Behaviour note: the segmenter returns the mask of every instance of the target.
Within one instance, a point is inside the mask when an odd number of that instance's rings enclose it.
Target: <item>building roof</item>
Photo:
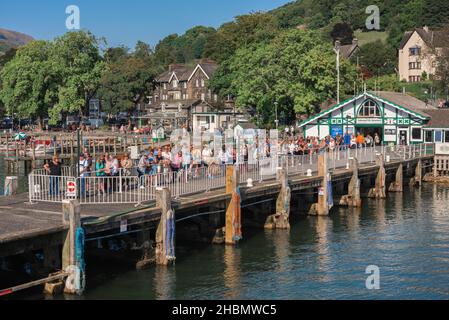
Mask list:
[[[431,118],[431,120],[427,123],[425,127],[432,128],[449,128],[449,109],[433,109],[429,110],[426,110],[426,112]]]
[[[205,73],[208,78],[211,78],[217,69],[219,65],[215,62],[207,59],[203,59],[198,62],[194,67],[189,67],[185,65],[181,64],[176,64],[170,65],[169,69],[157,77],[156,82],[169,82],[174,74],[179,81],[189,81],[195,71],[200,67]]]
[[[434,106],[418,99],[410,95],[403,93],[395,92],[379,91],[371,92],[379,97],[411,110],[423,114],[427,114],[427,110],[434,110],[438,109]]]
[[[355,101],[361,97],[372,98],[384,102],[412,115],[423,120],[427,120],[431,117],[425,112],[428,110],[435,110],[436,108],[430,105],[427,105],[427,109],[425,103],[411,96],[401,93],[380,91],[375,93],[371,92],[365,92],[351,98],[338,104],[332,106],[328,108],[300,123],[298,127],[302,127],[324,116],[329,114],[338,109],[343,107],[349,103]]]
[[[449,43],[448,36],[441,31],[436,30],[430,30],[426,27],[422,28],[417,28],[414,30],[405,32],[404,36],[400,42],[399,49],[403,49],[408,42],[412,35],[417,32],[426,45],[432,48],[439,47],[443,47]]]
[[[342,45],[340,48],[340,53],[347,58],[350,58],[354,53],[359,48],[357,43],[352,43],[354,44],[346,45]]]

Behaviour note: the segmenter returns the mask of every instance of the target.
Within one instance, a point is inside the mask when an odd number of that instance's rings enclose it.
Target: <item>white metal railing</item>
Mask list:
[[[170,167],[159,166],[155,174],[140,175],[136,167],[129,169],[120,169],[116,176],[103,176],[99,173],[93,172],[83,177],[75,177],[70,167],[63,167],[62,176],[50,176],[46,170],[42,169],[34,170],[28,177],[30,202],[59,202],[70,199],[78,199],[83,204],[118,204],[122,203],[139,204],[155,200],[156,189],[160,187],[168,187],[174,199],[182,196],[207,192],[225,187],[226,183],[226,165],[216,164],[211,164],[207,166],[186,166],[177,171],[171,171]],[[331,150],[313,150],[300,155],[280,154],[274,158],[264,158],[252,163],[244,162],[235,164],[240,173],[240,184],[247,183],[249,178],[254,182],[260,182],[276,178],[276,169],[280,167],[285,168],[288,175],[298,175],[303,176],[311,174],[316,176],[318,169],[317,165],[319,153],[328,152],[328,167],[331,172],[337,169],[347,168],[351,158],[357,158],[360,164],[375,163],[377,156],[382,154],[386,162],[392,161],[413,159],[434,154],[434,144],[420,144],[409,146],[375,146],[351,149],[346,146],[339,146]]]

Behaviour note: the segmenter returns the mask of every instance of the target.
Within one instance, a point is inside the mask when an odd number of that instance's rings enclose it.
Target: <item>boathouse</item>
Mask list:
[[[449,141],[449,110],[440,109],[404,93],[390,92],[370,92],[366,91],[341,103],[328,108],[300,123],[299,126],[305,137],[312,136],[323,138],[329,135],[335,137],[346,133],[353,134],[361,133],[365,135],[369,134],[374,137],[377,132],[382,142],[389,144],[413,144],[427,142],[442,142]],[[436,116],[442,120],[432,119]],[[438,128],[434,127],[438,121]]]

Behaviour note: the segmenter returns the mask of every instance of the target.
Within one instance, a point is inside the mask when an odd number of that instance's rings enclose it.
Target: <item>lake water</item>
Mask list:
[[[339,208],[333,211],[330,217],[304,217],[296,219],[290,231],[260,231],[245,239],[236,247],[221,246],[183,247],[178,244],[176,266],[167,268],[157,267],[144,271],[131,271],[109,274],[109,280],[88,289],[83,299],[449,299],[449,187],[425,185],[420,189],[406,189],[404,194],[389,194],[387,201],[365,200],[361,210]],[[380,271],[380,290],[366,290],[366,268],[370,265],[377,265]]]

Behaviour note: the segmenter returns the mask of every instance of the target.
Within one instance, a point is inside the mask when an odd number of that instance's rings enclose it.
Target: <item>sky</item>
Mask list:
[[[123,45],[132,48],[139,39],[153,46],[160,40],[166,36],[175,33],[182,34],[188,29],[197,25],[211,26],[217,28],[223,23],[231,21],[235,16],[256,11],[267,11],[292,1],[289,0],[165,0],[39,0],[0,0],[0,28],[12,30],[27,34],[36,39],[50,40],[66,32],[67,6],[74,5],[79,6],[81,29],[88,29],[98,37],[105,37],[109,46],[116,46]]]

